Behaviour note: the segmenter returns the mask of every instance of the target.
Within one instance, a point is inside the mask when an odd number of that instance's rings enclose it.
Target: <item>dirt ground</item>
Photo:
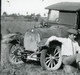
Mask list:
[[[80,72],[76,72],[74,74],[67,74],[67,73],[64,73],[63,69],[60,69],[56,71],[47,71],[47,70],[43,70],[39,62],[36,61],[31,61],[32,60],[28,61],[27,63],[19,64],[19,65],[13,65],[11,64],[7,61],[7,58],[6,55],[8,55],[6,53],[8,53],[9,47],[10,45],[7,44],[2,44],[2,47],[1,50],[3,53],[2,53],[2,57],[5,57],[3,58],[4,62],[1,62],[1,63],[4,63],[3,66],[0,66],[0,75],[80,75]],[[7,62],[5,62],[6,60]],[[7,46],[8,45],[8,46]],[[2,50],[3,50],[3,51]],[[4,63],[5,62],[5,63]]]

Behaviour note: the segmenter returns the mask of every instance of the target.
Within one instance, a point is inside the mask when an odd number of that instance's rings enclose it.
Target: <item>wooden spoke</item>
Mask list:
[[[54,59],[58,62],[59,59]]]
[[[55,61],[53,62],[54,66],[56,65]]]
[[[10,52],[13,53],[14,53],[15,49],[16,50],[15,46],[13,46]]]
[[[57,47],[54,51],[54,55],[56,53],[57,49]]]
[[[50,62],[50,58],[49,60],[46,60],[45,62],[46,64]]]
[[[50,59],[50,57],[46,57],[46,61],[48,59]]]
[[[51,60],[48,64],[48,66],[49,68],[51,64]]]
[[[17,62],[17,58],[15,58],[14,62]]]
[[[10,54],[11,59],[14,55],[15,54]]]
[[[15,56],[13,56],[12,58],[14,61],[15,57]]]
[[[53,66],[53,62],[51,62],[51,69]]]
[[[18,62],[18,59],[16,57],[16,62]]]
[[[59,55],[59,51],[58,51],[54,54],[55,57],[58,53]]]
[[[47,53],[46,55],[49,56],[51,55]]]
[[[19,61],[22,61],[21,58],[18,58]]]
[[[55,56],[57,57],[54,57],[54,59],[59,59],[59,56]]]

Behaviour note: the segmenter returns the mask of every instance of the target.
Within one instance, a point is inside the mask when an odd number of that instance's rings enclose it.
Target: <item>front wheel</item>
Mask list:
[[[16,44],[17,45],[12,45],[12,46],[9,51],[9,57],[8,55],[9,61],[11,64],[19,64],[23,63],[22,59],[21,58],[21,52],[23,52],[23,49],[20,45]]]
[[[43,49],[41,53],[40,61],[41,65],[43,68],[43,69],[50,70],[55,70],[59,69],[62,63],[61,49],[60,46],[56,46],[53,50],[49,50]]]

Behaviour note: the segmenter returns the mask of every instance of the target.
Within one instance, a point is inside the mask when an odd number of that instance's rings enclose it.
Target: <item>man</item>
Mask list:
[[[77,42],[76,40],[75,42],[75,40],[77,33],[78,35],[77,30],[73,29],[69,29],[68,32],[69,33],[68,38],[62,38],[60,37],[52,36],[47,40],[46,45],[49,45],[49,42],[53,40],[57,40],[62,43],[62,50],[61,48],[62,60],[64,61],[62,61],[64,65],[70,65],[74,63],[74,62],[78,63],[78,66],[80,66],[80,47]]]

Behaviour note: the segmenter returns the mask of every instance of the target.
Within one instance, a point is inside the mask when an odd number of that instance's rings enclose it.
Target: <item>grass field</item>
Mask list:
[[[79,72],[72,74],[64,73],[63,70],[51,71],[43,70],[39,63],[40,62],[30,61],[24,64],[22,64],[15,66],[16,65],[11,65],[8,63],[7,65],[3,65],[5,66],[1,68],[0,66],[0,75],[80,75],[80,72]]]
[[[62,75],[62,71],[51,71],[43,70],[39,63],[40,62],[30,61],[28,63],[15,66],[16,65],[13,66],[9,64],[4,66],[3,68],[0,68],[0,75]]]
[[[57,71],[51,71],[43,70],[39,62],[33,61],[28,61],[28,62],[23,64],[17,65],[11,65],[9,62],[7,63],[2,67],[0,65],[0,75],[74,75],[72,74],[68,74],[64,73],[62,69],[61,69]],[[31,28],[33,28],[33,26],[37,26],[40,24],[37,22],[29,22],[22,20],[1,20],[1,32],[3,35],[7,34],[7,29],[11,31],[12,32],[20,32],[24,34],[26,31],[27,30]],[[80,75],[80,73],[75,73],[77,74],[73,74],[76,75]]]
[[[34,27],[34,26],[38,26],[39,24],[39,22],[32,21],[30,22],[22,20],[1,20],[1,32],[3,35],[7,34],[7,30],[10,30],[12,32],[21,32],[23,35],[26,31],[27,30]]]

